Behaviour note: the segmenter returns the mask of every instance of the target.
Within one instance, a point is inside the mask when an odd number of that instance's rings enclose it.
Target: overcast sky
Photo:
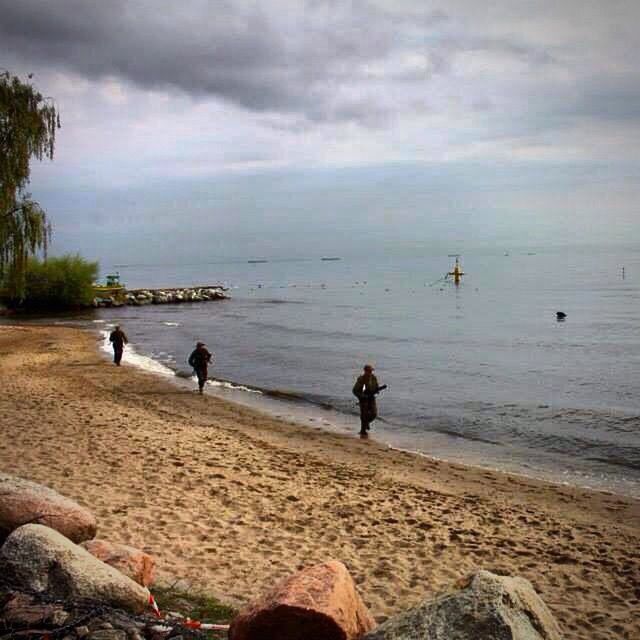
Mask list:
[[[52,216],[56,250],[79,250],[107,261],[128,260],[144,244],[149,261],[175,256],[304,254],[338,248],[347,252],[351,244],[421,243],[459,249],[472,246],[638,241],[640,114],[640,3],[635,0],[503,0],[499,2],[383,0],[340,1],[160,0],[0,0],[0,66],[18,74],[34,73],[33,82],[58,103],[63,124],[54,161],[35,168],[31,188]]]

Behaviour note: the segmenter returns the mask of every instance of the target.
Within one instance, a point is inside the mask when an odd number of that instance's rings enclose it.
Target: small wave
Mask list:
[[[234,383],[227,381],[212,379],[207,380],[207,384],[214,387],[246,392],[258,394],[262,394],[261,390]],[[193,376],[194,381],[196,376]]]
[[[222,379],[209,378],[207,381],[207,385],[222,389],[246,392],[263,395],[263,390],[249,385],[245,385]],[[186,380],[196,381],[196,376],[189,370],[180,369],[174,372],[173,372],[175,376]]]
[[[164,325],[170,327],[177,327],[181,326],[180,323],[166,321],[161,323]]]
[[[149,372],[166,376],[174,376],[175,372],[168,367],[150,357],[141,354],[136,351],[134,347],[128,345],[125,349],[123,355],[122,362],[131,365]],[[109,331],[100,331],[103,337],[102,350],[109,355],[113,352],[109,340]]]
[[[100,324],[105,324],[105,320],[97,319],[96,320],[92,320],[93,323]]]
[[[472,435],[465,433],[456,432],[455,430],[442,427],[440,428],[433,428],[430,430],[450,437],[458,438],[470,441],[482,443],[497,446],[502,446],[502,443],[485,438],[480,436]]]
[[[640,470],[640,461],[636,462],[621,458],[611,457],[605,457],[593,456],[586,459],[596,462],[599,462],[620,467],[636,470]]]

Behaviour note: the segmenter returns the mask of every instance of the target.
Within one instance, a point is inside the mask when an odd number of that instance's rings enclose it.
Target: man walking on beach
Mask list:
[[[194,369],[198,379],[199,393],[203,395],[203,389],[208,376],[208,365],[211,361],[212,355],[207,349],[205,344],[201,342],[197,342],[196,347],[189,357],[188,362],[190,366]]]
[[[124,345],[128,343],[128,339],[125,333],[121,329],[119,325],[116,325],[114,331],[111,332],[109,340],[112,344],[113,349],[114,353],[114,363],[119,367],[122,357],[123,353]]]
[[[352,392],[358,398],[360,409],[361,430],[358,434],[362,437],[367,437],[370,426],[370,424],[377,416],[376,394],[387,386],[379,386],[376,376],[373,374],[374,368],[369,363],[363,367],[364,373],[356,379]]]

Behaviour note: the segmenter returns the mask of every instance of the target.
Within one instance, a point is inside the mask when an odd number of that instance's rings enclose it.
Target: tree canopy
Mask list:
[[[98,263],[88,261],[77,255],[67,255],[49,258],[45,262],[35,258],[28,259],[25,274],[25,287],[23,299],[19,302],[21,307],[30,310],[58,310],[87,307],[92,303],[94,296],[93,284],[98,274]]]
[[[32,159],[53,159],[56,131],[60,126],[59,114],[53,100],[43,96],[30,82],[26,82],[4,70],[0,74],[0,276],[6,283],[13,297],[19,297],[24,289],[26,267],[29,256],[40,250],[46,251],[51,229],[45,213],[37,202],[32,199],[26,188],[29,182]]]

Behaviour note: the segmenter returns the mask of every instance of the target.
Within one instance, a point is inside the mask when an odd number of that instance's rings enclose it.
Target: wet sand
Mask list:
[[[62,327],[0,327],[0,469],[48,485],[92,509],[98,518],[99,536],[143,548],[157,557],[161,581],[180,579],[238,605],[300,566],[332,558],[341,559],[352,573],[367,604],[380,620],[446,588],[479,567],[529,578],[554,613],[568,639],[640,638],[640,502],[606,493],[591,492],[439,461],[390,450],[375,443],[290,424],[214,397],[201,397],[166,380],[131,368],[113,366],[98,352],[98,338],[90,333]]]

